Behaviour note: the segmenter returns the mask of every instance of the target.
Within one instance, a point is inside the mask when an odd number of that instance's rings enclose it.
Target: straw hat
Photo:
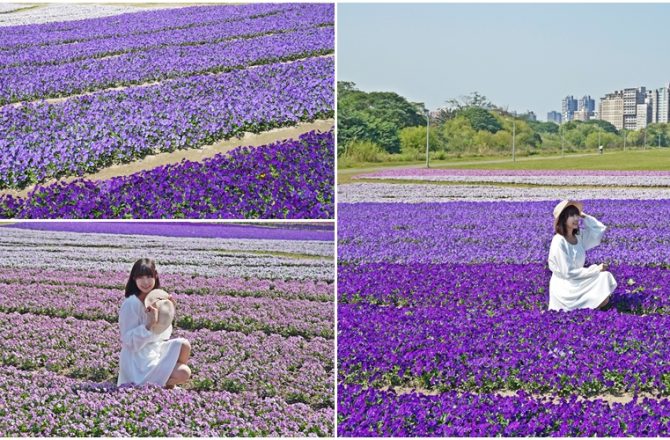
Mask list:
[[[169,327],[171,326],[175,316],[175,306],[168,298],[169,294],[163,290],[159,289],[153,289],[146,297],[144,303],[147,308],[153,304],[158,310],[158,320],[154,325],[151,330],[154,333],[159,334],[165,331]]]
[[[576,207],[579,211],[579,215],[583,215],[583,203],[578,201],[570,200],[564,200],[559,203],[555,207],[553,212],[554,218],[554,227],[556,227],[560,215],[567,207],[572,206]]]

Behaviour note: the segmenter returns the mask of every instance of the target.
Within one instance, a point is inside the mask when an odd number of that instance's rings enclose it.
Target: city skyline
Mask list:
[[[338,8],[338,81],[352,81],[363,91],[393,91],[412,101],[423,102],[432,110],[444,106],[447,100],[478,92],[495,104],[520,113],[532,111],[542,120],[546,120],[548,111],[561,111],[563,97],[589,95],[597,101],[611,91],[643,86],[654,89],[666,86],[670,80],[670,60],[663,58],[663,43],[670,35],[663,19],[670,11],[669,4],[341,4]]]

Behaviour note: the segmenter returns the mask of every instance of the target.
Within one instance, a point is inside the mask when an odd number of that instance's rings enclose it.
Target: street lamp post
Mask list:
[[[565,154],[564,145],[564,138],[563,133],[562,126],[563,125],[559,126],[559,130],[561,138],[561,154],[563,158]]]
[[[516,162],[516,119],[513,119],[512,122],[512,162]]]
[[[623,133],[623,150],[626,151],[626,132],[625,127],[622,131]]]
[[[426,109],[427,127],[427,131],[426,152],[426,168],[429,168],[429,133],[430,117],[430,113],[429,109]]]

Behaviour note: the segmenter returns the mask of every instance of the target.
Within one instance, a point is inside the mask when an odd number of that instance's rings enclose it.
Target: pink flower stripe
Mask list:
[[[332,302],[334,297],[334,287],[332,283],[313,280],[268,280],[251,278],[219,277],[211,277],[169,273],[160,273],[160,279],[163,287],[172,293],[181,294],[226,295],[244,297],[250,296],[289,299],[299,299],[324,302]],[[7,283],[20,282],[24,284],[43,284],[57,286],[71,286],[85,290],[89,287],[95,287],[107,289],[116,289],[118,298],[122,296],[128,276],[126,272],[89,272],[69,270],[19,269],[0,267],[0,281]]]

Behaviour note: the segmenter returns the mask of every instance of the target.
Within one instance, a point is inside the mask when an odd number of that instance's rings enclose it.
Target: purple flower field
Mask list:
[[[38,186],[25,197],[15,197],[11,195],[0,195],[0,218],[256,218],[325,219],[334,217],[334,140],[332,132],[324,133],[308,132],[296,140],[289,140],[255,148],[240,147],[226,154],[219,154],[202,162],[183,161],[177,164],[162,166],[128,176],[99,181],[78,179],[68,183],[59,182],[46,186]]]
[[[618,284],[609,311],[581,310],[567,313],[547,311],[550,275],[546,260],[552,235],[552,211],[556,202],[357,203],[339,205],[338,244],[338,435],[349,436],[666,436],[670,433],[670,351],[666,348],[670,323],[670,234],[667,221],[670,211],[669,200],[600,200],[584,200],[585,211],[609,226],[601,246],[587,252],[587,265],[607,261]]]
[[[115,16],[36,25],[6,26],[0,32],[0,217],[15,218],[334,218],[334,148],[321,138],[285,140],[284,147],[277,144],[282,135],[270,135],[266,145],[252,148],[267,151],[254,153],[243,147],[207,161],[178,163],[168,154],[183,149],[218,148],[219,142],[304,123],[316,125],[334,117],[334,4],[285,3],[199,6],[137,12]],[[126,164],[163,152],[159,163],[168,164],[124,178],[113,167],[106,182],[74,181],[66,184],[57,179],[84,177],[120,164]],[[145,184],[161,195],[146,207],[140,206],[146,198],[138,186]],[[25,201],[11,198],[18,190],[32,191]],[[36,185],[51,186],[46,191]]]
[[[285,275],[271,279],[207,275],[220,265],[215,257],[221,251],[254,257],[256,246],[266,246],[269,254],[275,249],[273,243],[291,243],[305,246],[303,259],[321,261],[325,257],[310,248],[330,244],[329,258],[332,266],[333,243],[307,239],[267,240],[263,226],[201,224],[211,231],[207,238],[187,238],[188,232],[199,229],[192,225],[174,224],[176,236],[123,235],[123,240],[107,239],[92,241],[91,237],[122,237],[107,234],[119,223],[96,223],[104,230],[92,234],[91,228],[69,228],[82,231],[59,231],[57,226],[46,232],[0,227],[0,360],[0,436],[265,436],[334,436],[334,338],[333,279],[321,280],[317,272],[302,280],[293,279],[289,270],[295,263],[291,257],[276,258]],[[168,391],[152,385],[115,387],[121,346],[117,320],[119,308],[124,298],[123,289],[133,260],[141,256],[135,246],[147,251],[156,246],[161,286],[173,295],[178,306],[173,337],[186,337],[192,344],[192,380],[180,391]],[[167,251],[187,253],[200,264],[195,274]],[[139,233],[160,223],[124,223],[123,232]],[[123,270],[109,270],[118,267],[114,250],[120,246],[128,259]],[[78,251],[80,262],[74,268],[63,252]],[[31,249],[32,259],[17,259],[16,249]],[[83,261],[94,261],[97,271],[85,268]],[[310,236],[315,230],[292,230]],[[204,241],[212,247],[202,255]],[[235,238],[225,236],[232,226]],[[240,232],[249,228],[247,239]]]
[[[285,240],[303,240],[334,241],[334,228],[332,223],[314,224],[295,224],[290,226],[271,224],[242,225],[195,222],[115,222],[67,222],[49,221],[47,222],[21,222],[2,225],[1,227],[50,231],[58,231],[131,235],[155,235],[171,237],[229,238],[243,238]]]

